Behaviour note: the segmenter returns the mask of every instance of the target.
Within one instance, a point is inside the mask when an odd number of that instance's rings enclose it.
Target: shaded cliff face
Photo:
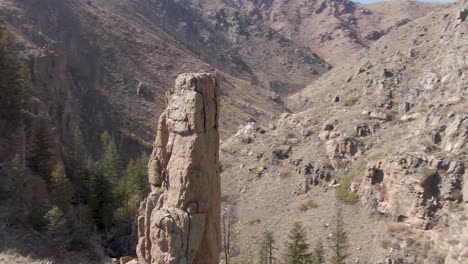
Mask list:
[[[4,16],[11,30],[21,42],[20,47],[29,59],[34,83],[34,94],[39,100],[40,110],[57,121],[65,142],[73,129],[80,126],[89,145],[98,145],[98,134],[108,128],[126,153],[134,153],[143,147],[149,147],[155,126],[154,117],[162,112],[165,92],[179,72],[195,70],[216,71],[220,80],[226,84],[221,92],[221,104],[231,115],[222,117],[220,123],[224,135],[231,133],[240,124],[252,118],[259,120],[267,120],[286,110],[271,93],[271,89],[281,93],[295,91],[328,70],[329,65],[312,52],[304,49],[267,28],[257,25],[247,17],[237,13],[216,11],[211,15],[217,19],[208,19],[194,8],[176,1],[61,1],[49,0],[40,2],[24,0],[20,1],[1,0],[0,5],[0,14]]]
[[[86,28],[77,10],[81,7],[80,2],[72,3],[68,1],[50,1],[39,2],[35,1],[1,1],[1,13],[4,15],[10,29],[19,42],[18,49],[23,52],[25,59],[29,62],[35,100],[35,114],[43,115],[53,122],[58,129],[58,134],[65,146],[69,141],[75,129],[79,128],[83,131],[88,146],[98,146],[98,134],[105,129],[111,130],[129,152],[136,151],[141,148],[141,143],[123,135],[120,130],[125,121],[114,116],[115,108],[107,97],[103,88],[111,84],[108,71],[105,67],[106,55],[97,43],[95,33]],[[98,150],[94,148],[90,148],[91,152]]]
[[[139,238],[137,249],[138,258],[141,263],[164,263],[171,264],[186,263],[190,264],[213,263],[218,263],[221,243],[220,230],[220,198],[221,192],[219,172],[219,131],[218,119],[220,115],[219,108],[219,85],[214,75],[208,74],[183,74],[178,77],[174,89],[169,90],[167,107],[160,118],[157,135],[149,165],[149,180],[152,190],[147,199],[142,203],[138,220]]]

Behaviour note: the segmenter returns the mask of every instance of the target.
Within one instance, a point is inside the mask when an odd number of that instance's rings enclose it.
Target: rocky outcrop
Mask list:
[[[460,161],[447,158],[441,158],[419,154],[408,154],[397,159],[381,161],[369,164],[367,169],[367,173],[360,183],[359,194],[363,203],[383,214],[390,216],[397,221],[406,222],[417,228],[426,229],[430,228],[432,224],[432,220],[440,209],[445,201],[450,201],[461,202],[462,179],[465,172],[464,164]]]
[[[212,74],[183,74],[178,77],[174,88],[167,93],[167,107],[160,118],[157,135],[149,165],[149,180],[152,191],[141,206],[138,220],[139,238],[137,253],[140,263],[146,263],[175,264],[218,263],[220,246],[220,193],[219,148],[218,117],[219,93],[217,80]]]

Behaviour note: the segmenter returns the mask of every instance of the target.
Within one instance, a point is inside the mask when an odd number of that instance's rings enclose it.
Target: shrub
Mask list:
[[[381,243],[382,248],[387,249],[391,247],[392,242],[389,240],[382,240]]]
[[[348,177],[341,177],[340,180],[340,186],[338,186],[335,190],[335,195],[337,199],[345,203],[346,204],[352,205],[356,204],[359,200],[359,196],[355,193],[349,191],[349,190],[351,183],[351,179]]]
[[[343,100],[343,105],[349,107],[354,105],[355,103],[355,99],[351,98],[347,98]]]
[[[261,173],[265,170],[264,167],[255,166],[249,169],[252,173],[257,174]]]
[[[403,223],[390,223],[387,228],[387,231],[390,233],[399,233],[409,231],[409,226],[407,224]]]
[[[302,212],[307,211],[309,209],[313,208],[317,208],[318,206],[318,204],[314,199],[310,198],[304,201],[300,204],[299,209]]]
[[[62,235],[66,232],[67,226],[67,222],[65,217],[62,211],[56,206],[55,206],[47,212],[45,218],[46,218],[48,222],[47,229],[53,233]]]
[[[261,219],[256,219],[252,220],[246,223],[249,225],[253,225],[260,224],[261,223]]]

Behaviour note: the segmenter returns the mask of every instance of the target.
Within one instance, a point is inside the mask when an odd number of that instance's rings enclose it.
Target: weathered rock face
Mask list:
[[[187,264],[204,263],[218,263],[220,246],[220,189],[219,154],[218,113],[219,99],[218,82],[212,74],[182,74],[177,78],[175,87],[167,93],[167,107],[160,118],[157,135],[152,156],[149,163],[149,180],[152,191],[142,204],[138,221],[139,229],[139,243],[137,247],[137,255],[141,263]]]
[[[432,219],[445,201],[453,201],[460,202],[462,197],[460,192],[462,188],[461,184],[463,175],[465,171],[464,164],[460,161],[414,154],[409,156],[409,154],[397,160],[380,161],[375,164],[368,165],[368,172],[361,182],[359,192],[363,203],[371,207],[384,214],[391,216],[397,221],[406,222],[418,228],[425,229],[430,228]]]

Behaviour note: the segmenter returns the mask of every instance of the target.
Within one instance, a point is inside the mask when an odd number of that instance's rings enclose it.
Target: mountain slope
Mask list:
[[[335,68],[303,90],[289,98],[288,105],[299,112],[292,114],[284,114],[278,121],[266,126],[249,124],[222,145],[224,207],[226,218],[232,220],[233,237],[233,259],[240,263],[255,256],[262,232],[268,230],[273,231],[279,250],[275,255],[281,257],[288,232],[294,221],[301,221],[308,232],[309,243],[315,243],[319,238],[330,244],[328,238],[333,229],[335,209],[343,206],[343,215],[350,242],[350,261],[378,263],[465,263],[466,259],[467,199],[467,122],[467,57],[468,7],[466,1],[451,8],[428,15],[407,24],[388,34],[361,52],[348,63]]]
[[[239,10],[253,19],[277,31],[282,35],[298,44],[309,48],[331,63],[337,65],[356,52],[367,46],[393,29],[430,12],[446,8],[449,4],[437,3],[426,3],[406,0],[398,1],[387,1],[365,5],[360,4],[347,0],[316,0],[312,1],[304,0],[297,1],[277,0],[230,0],[226,1],[196,0],[191,1],[202,5],[205,10],[222,6],[228,6]]]
[[[100,131],[108,129],[131,154],[143,146],[150,146],[158,115],[162,109],[165,91],[173,85],[174,77],[179,73],[187,71],[216,71],[221,78],[223,108],[232,115],[224,116],[221,122],[223,134],[227,135],[236,129],[238,125],[250,119],[267,120],[285,110],[270,90],[275,90],[282,93],[296,90],[328,70],[329,65],[313,53],[283,38],[274,32],[252,24],[244,17],[236,18],[234,14],[227,14],[223,19],[241,19],[240,23],[246,23],[246,32],[236,32],[231,24],[225,25],[223,30],[219,30],[195,11],[175,1],[154,2],[145,0],[131,1],[63,1],[49,0],[39,3],[27,0],[17,1],[2,0],[0,4],[0,14],[4,16],[10,28],[22,42],[19,46],[30,59],[33,69],[33,80],[36,88],[34,94],[41,102],[45,114],[58,121],[64,140],[77,125],[85,132],[85,136],[90,145],[96,145]],[[245,50],[238,48],[245,45],[252,49]],[[271,45],[264,44],[271,40]]]

